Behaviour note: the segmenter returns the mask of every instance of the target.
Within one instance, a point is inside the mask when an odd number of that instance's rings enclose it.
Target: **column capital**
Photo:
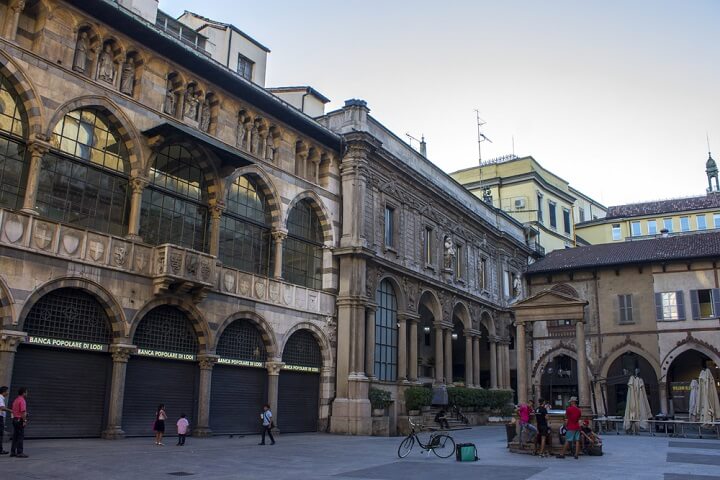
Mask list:
[[[27,148],[31,155],[36,156],[41,156],[49,152],[52,147],[51,144],[45,141],[38,138],[36,138],[29,141],[27,145]]]
[[[285,364],[284,362],[275,360],[265,362],[265,365],[269,376],[275,376],[279,375],[281,371]]]
[[[26,5],[26,0],[11,0],[9,7],[11,9],[16,12],[20,12],[23,11]]]
[[[288,232],[286,229],[275,229],[271,231],[271,235],[274,241],[278,242],[279,241],[283,241],[287,238]]]
[[[109,346],[109,351],[112,356],[113,362],[120,363],[127,363],[129,359],[130,355],[134,354],[137,350],[137,347],[135,345],[125,344],[113,344]]]
[[[22,343],[27,336],[27,333],[19,331],[13,330],[0,330],[0,352],[16,352],[19,344]]]
[[[219,219],[222,215],[226,207],[223,201],[218,199],[214,199],[209,202],[209,207],[211,218],[215,220]]]
[[[201,370],[212,370],[214,366],[217,363],[219,356],[212,354],[202,354],[197,357],[199,364]]]
[[[416,314],[406,312],[402,312],[397,314],[397,317],[400,318],[402,317],[406,322],[411,323],[415,323],[417,324],[420,320],[420,316]]]
[[[149,179],[145,177],[139,176],[135,176],[130,179],[130,184],[133,194],[137,194],[141,193],[146,188],[149,183]]]
[[[365,304],[365,309],[374,313],[377,310],[378,306],[376,303],[373,303],[369,302]]]

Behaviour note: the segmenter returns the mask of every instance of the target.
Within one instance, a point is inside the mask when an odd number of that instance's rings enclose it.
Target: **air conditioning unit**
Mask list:
[[[514,204],[516,210],[520,210],[525,208],[526,205],[525,200],[524,198],[517,198],[519,199],[515,199]]]

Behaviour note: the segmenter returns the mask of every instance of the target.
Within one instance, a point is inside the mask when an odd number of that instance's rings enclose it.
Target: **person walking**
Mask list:
[[[537,431],[534,425],[530,424],[530,416],[533,409],[533,402],[531,399],[527,404],[523,403],[517,406],[517,411],[520,425],[519,438],[519,443],[522,445],[527,442],[524,441],[523,434],[524,430],[531,430],[534,441],[536,441]]]
[[[27,406],[26,399],[28,392],[27,387],[21,387],[18,391],[18,395],[13,402],[11,412],[12,410],[13,424],[13,436],[10,453],[10,457],[25,458],[29,457],[24,452],[24,430],[27,423]]]
[[[10,453],[4,450],[3,445],[4,434],[6,414],[8,412],[12,412],[12,410],[7,407],[7,398],[9,394],[9,388],[6,386],[1,386],[0,389],[0,455],[4,455]]]
[[[159,446],[163,446],[162,440],[165,432],[165,421],[167,420],[167,416],[164,404],[160,404],[156,412],[156,419],[153,426],[153,430],[155,431],[155,444]]]
[[[580,409],[577,406],[577,397],[571,397],[569,401],[569,405],[566,409],[565,416],[567,420],[567,427],[566,440],[561,453],[557,458],[565,458],[565,453],[571,443],[574,443],[575,449],[574,456],[575,460],[579,458],[580,444],[580,419],[582,414]]]
[[[547,420],[547,410],[544,402],[541,398],[538,403],[539,405],[535,411],[535,415],[537,427],[540,442],[540,446],[539,457],[546,457],[547,455],[545,452],[546,441],[549,431]],[[535,452],[537,454],[537,448]],[[536,443],[536,448],[537,446],[537,441]]]
[[[178,441],[177,446],[184,446],[186,437],[189,427],[189,422],[186,417],[186,416],[183,412],[177,422]]]
[[[275,444],[274,438],[272,434],[273,421],[272,420],[273,416],[269,405],[265,404],[263,407],[263,411],[260,416],[261,416],[262,426],[263,427],[262,434],[262,440],[258,445],[265,445],[265,436],[267,432],[271,442],[271,446]]]

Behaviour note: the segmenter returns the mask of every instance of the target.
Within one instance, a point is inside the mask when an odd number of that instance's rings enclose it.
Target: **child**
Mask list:
[[[449,423],[446,416],[445,411],[446,410],[442,409],[436,414],[435,419],[434,419],[436,423],[438,423],[440,429],[449,429]]]
[[[583,449],[588,449],[593,446],[602,444],[600,438],[595,434],[590,426],[590,422],[586,419],[583,423],[581,430],[582,441],[583,445]]]
[[[186,437],[189,427],[189,423],[187,419],[185,414],[183,412],[177,422],[178,437],[178,441],[177,446],[184,446]]]

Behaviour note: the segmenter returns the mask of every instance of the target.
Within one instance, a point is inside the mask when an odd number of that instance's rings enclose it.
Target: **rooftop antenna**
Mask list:
[[[709,156],[711,151],[710,147],[709,138],[709,134],[706,130],[706,138],[708,150]]]
[[[481,127],[487,123],[479,117],[479,109],[475,109],[477,125],[478,149],[478,161],[480,166],[482,163],[482,159],[481,146],[482,142],[487,141],[493,143],[492,141],[481,132]]]
[[[425,157],[427,157],[427,149],[424,134],[422,135],[420,140],[408,133],[404,134],[408,137],[410,146],[414,149],[412,142],[413,141],[418,142],[419,146],[419,153]]]

